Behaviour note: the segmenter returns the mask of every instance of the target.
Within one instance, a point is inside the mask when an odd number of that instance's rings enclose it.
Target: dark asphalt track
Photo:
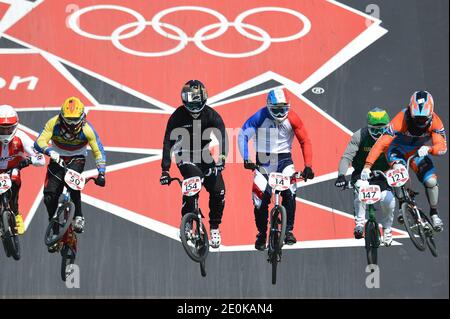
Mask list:
[[[42,297],[68,298],[77,297],[146,297],[281,298],[449,298],[449,248],[448,155],[433,160],[439,172],[441,193],[440,204],[441,215],[447,227],[437,239],[440,254],[439,258],[433,258],[430,253],[417,251],[408,239],[401,240],[405,245],[380,249],[381,288],[368,290],[365,286],[365,256],[362,248],[340,248],[292,250],[285,252],[279,270],[279,279],[276,288],[270,284],[270,268],[263,253],[257,252],[214,253],[208,256],[208,278],[201,278],[198,267],[188,259],[179,243],[86,204],[83,208],[87,221],[87,231],[80,237],[78,262],[81,272],[80,289],[67,289],[59,278],[59,256],[47,254],[42,235],[46,226],[46,214],[42,204],[22,240],[23,256],[19,263],[6,258],[0,248],[0,296],[5,298]],[[448,130],[449,125],[448,32],[448,1],[404,0],[400,1],[346,0],[346,4],[363,11],[367,4],[374,3],[380,6],[383,25],[390,32],[315,86],[324,87],[325,93],[319,96],[307,91],[306,96],[350,129],[355,130],[363,125],[366,111],[373,106],[384,106],[393,114],[406,104],[411,93],[418,88],[431,91],[437,103],[436,110]],[[302,189],[301,197],[330,205],[319,195],[327,193],[337,209],[350,209],[350,195],[337,192],[329,181]],[[15,45],[1,40],[0,45]],[[29,120],[43,122],[38,118]],[[121,103],[123,97],[116,97]]]

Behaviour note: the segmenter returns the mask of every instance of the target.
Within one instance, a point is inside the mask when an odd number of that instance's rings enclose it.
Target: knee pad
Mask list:
[[[423,182],[425,183],[423,183],[426,188],[433,188],[437,186],[438,186],[437,177],[434,173],[433,175],[432,175]]]

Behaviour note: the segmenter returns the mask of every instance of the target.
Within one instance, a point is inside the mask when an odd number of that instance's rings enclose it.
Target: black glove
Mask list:
[[[244,163],[244,168],[247,169],[252,170],[252,171],[256,169],[257,169],[257,165],[251,161],[249,160],[245,160]]]
[[[160,179],[160,184],[163,185],[168,185],[170,184],[170,180],[171,178],[169,172],[165,171],[163,171],[161,176]]]
[[[338,177],[335,182],[335,186],[340,188],[345,186],[347,182],[346,177],[345,179],[345,175],[338,175]]]
[[[102,187],[105,187],[105,173],[103,172],[99,172],[99,173],[95,181],[95,184]]]
[[[22,169],[30,165],[31,163],[32,165],[32,162],[30,158],[26,158],[26,159],[21,160],[18,165],[18,168],[21,169]]]
[[[305,181],[309,179],[313,179],[314,177],[314,173],[310,166],[305,166],[305,167],[302,173],[302,176]]]

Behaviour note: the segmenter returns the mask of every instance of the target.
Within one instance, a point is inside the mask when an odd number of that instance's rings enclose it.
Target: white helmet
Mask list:
[[[12,140],[15,135],[19,122],[19,118],[17,113],[12,106],[6,105],[0,105],[0,142],[4,144],[8,144]]]

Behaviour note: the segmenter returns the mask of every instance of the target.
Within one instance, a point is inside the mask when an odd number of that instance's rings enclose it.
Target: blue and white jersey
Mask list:
[[[295,135],[301,144],[305,165],[311,166],[312,158],[312,147],[304,126],[297,114],[291,109],[286,119],[281,122],[274,120],[266,107],[263,107],[245,122],[238,136],[238,143],[240,152],[244,160],[249,160],[248,147],[248,141],[253,138],[255,149],[257,153],[268,153],[273,154],[290,153],[292,149],[292,142]]]

